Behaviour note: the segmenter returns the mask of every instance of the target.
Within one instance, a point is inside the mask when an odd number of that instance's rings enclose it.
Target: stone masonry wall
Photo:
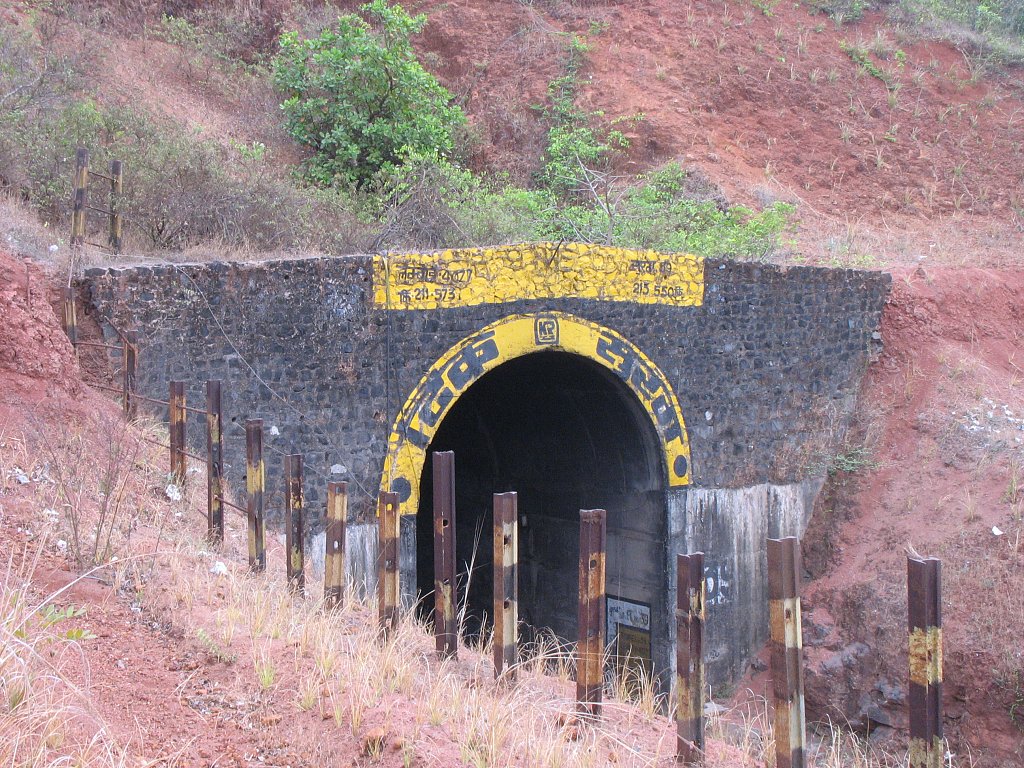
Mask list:
[[[331,478],[351,480],[353,513],[362,519],[370,513],[381,473],[388,434],[398,410],[429,365],[460,339],[503,316],[541,310],[566,311],[618,331],[646,353],[668,377],[678,396],[691,441],[694,487],[735,487],[803,479],[809,466],[826,454],[850,418],[860,378],[872,351],[881,348],[877,328],[890,277],[880,273],[707,261],[704,306],[672,307],[586,300],[526,301],[454,309],[386,312],[371,305],[372,258],[344,257],[229,264],[169,265],[89,270],[83,284],[90,308],[106,328],[133,329],[140,335],[139,388],[147,396],[165,399],[170,379],[185,379],[191,404],[202,405],[205,379],[223,378],[228,479],[240,488],[244,470],[242,428],[245,418],[262,417],[266,421],[270,477],[279,476],[280,454],[302,449],[310,476],[327,478],[333,465],[345,470]],[[323,490],[314,486],[307,494],[312,506],[323,505]]]

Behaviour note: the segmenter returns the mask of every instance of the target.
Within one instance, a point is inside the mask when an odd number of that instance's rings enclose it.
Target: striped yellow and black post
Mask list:
[[[76,161],[73,179],[73,199],[71,223],[71,234],[70,243],[73,248],[80,247],[85,244],[86,227],[87,193],[89,174],[89,154],[86,149],[79,147],[76,152]]]
[[[399,613],[398,609],[400,597],[399,566],[399,531],[400,521],[398,495],[392,492],[381,492],[378,499],[379,549],[378,578],[378,599],[380,627],[385,638],[397,627]]]
[[[324,599],[326,608],[341,608],[344,602],[345,550],[346,527],[348,504],[348,483],[340,481],[332,481],[328,483],[327,504],[327,520],[325,536],[325,576]]]
[[[110,161],[109,232],[108,242],[114,254],[120,254],[122,246],[123,226],[123,220],[121,212],[123,185],[123,163],[119,160]]]
[[[63,299],[63,322],[64,330],[74,348],[77,344],[77,318],[74,288],[70,286],[65,286],[62,291]]]
[[[303,458],[301,454],[290,454],[284,457],[285,481],[285,512],[286,554],[287,558],[286,569],[287,581],[291,589],[299,595],[303,595],[305,588],[304,557],[304,511],[303,488]]]
[[[518,658],[518,575],[517,494],[513,492],[493,494],[493,575],[494,597],[494,631],[493,646],[495,678],[515,681]]]
[[[186,405],[185,386],[183,381],[171,381],[169,385],[169,413],[170,473],[174,484],[180,487],[184,487],[186,476],[185,434],[186,420]]]
[[[602,509],[580,510],[579,600],[578,608],[577,697],[578,711],[582,719],[598,719],[601,714],[603,686],[605,599],[606,511]]]
[[[781,539],[767,539],[767,554],[769,593],[769,642],[774,704],[774,730],[777,768],[804,768],[806,734],[803,680],[801,610],[798,585],[799,563],[799,541],[794,536]]]
[[[455,613],[457,600],[455,576],[455,486],[454,451],[432,453],[433,477],[434,554],[434,623],[436,651],[441,658],[456,658],[458,649],[458,631]]]
[[[676,616],[677,624],[676,673],[677,697],[677,762],[691,765],[702,763],[705,743],[704,701],[705,669],[702,652],[705,609],[704,554],[699,552],[688,555],[677,555],[677,599]]]
[[[123,408],[126,419],[133,422],[137,417],[136,381],[137,371],[137,340],[134,333],[128,332],[123,341]]]
[[[264,501],[265,481],[265,467],[263,457],[263,419],[248,419],[245,424],[246,449],[247,526],[248,560],[251,572],[264,572],[266,568]]]
[[[919,559],[908,556],[909,692],[909,723],[910,729],[909,768],[941,768],[944,764],[942,696],[941,574],[941,561],[935,558]]]
[[[223,491],[223,471],[222,456],[223,452],[221,394],[221,381],[209,379],[206,383],[207,407],[206,417],[207,423],[207,469],[208,491],[208,539],[214,543],[222,543],[224,538],[224,521],[222,495]]]

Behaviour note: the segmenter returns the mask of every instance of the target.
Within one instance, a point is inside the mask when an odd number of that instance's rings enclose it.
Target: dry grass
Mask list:
[[[84,639],[78,631],[65,629],[63,620],[50,609],[54,594],[40,598],[32,588],[32,577],[41,549],[36,547],[34,557],[25,552],[9,555],[0,579],[0,764],[22,768],[62,765],[79,765],[119,767],[138,764],[130,759],[129,751],[113,737],[104,723],[91,707],[89,690],[78,687],[63,671],[70,657],[82,652],[79,640]]]
[[[349,600],[341,611],[325,611],[313,583],[308,598],[298,599],[285,586],[282,548],[270,548],[268,574],[252,576],[245,566],[240,520],[229,520],[227,544],[215,552],[201,539],[201,479],[192,480],[183,501],[156,500],[166,483],[159,448],[140,447],[123,485],[137,529],[108,552],[98,567],[108,570],[112,583],[167,629],[163,639],[206,651],[207,663],[231,668],[235,681],[231,696],[247,703],[250,719],[310,717],[305,735],[286,731],[295,748],[332,762],[366,752],[367,765],[397,753],[402,765],[533,766],[653,766],[673,764],[675,737],[673,722],[660,714],[662,702],[650,680],[616,681],[599,724],[582,728],[574,717],[572,648],[544,636],[524,654],[515,686],[495,682],[487,648],[461,648],[458,661],[438,661],[429,628],[408,615],[386,643],[379,638],[374,601]],[[48,536],[31,535],[27,552],[8,558],[0,593],[0,754],[0,763],[22,766],[140,764],[129,749],[143,749],[110,728],[88,702],[98,694],[88,680],[72,683],[61,667],[71,654],[88,657],[88,638],[64,634],[60,621],[47,625],[39,609],[54,598],[32,598],[33,571],[40,562],[59,553]],[[43,511],[60,492],[59,477],[71,470],[54,464],[82,459],[76,452],[46,453],[33,437],[0,435],[0,491],[34,509],[40,529],[48,522]],[[765,705],[755,702],[747,712],[730,712],[709,718],[709,767],[772,766],[773,741]],[[828,726],[814,736],[814,764],[823,768],[887,768],[901,761],[894,756],[869,751],[862,742]],[[106,426],[96,442],[139,440],[143,433]],[[81,507],[94,521],[100,513],[100,500]],[[175,756],[162,755],[161,762],[177,765]],[[215,561],[225,562],[228,570],[210,568]],[[57,526],[54,537],[69,533]],[[383,733],[380,743],[366,739]]]

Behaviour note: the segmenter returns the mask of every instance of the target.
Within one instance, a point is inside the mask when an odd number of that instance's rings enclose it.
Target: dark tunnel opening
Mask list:
[[[562,639],[575,640],[578,583],[579,509],[600,507],[608,511],[607,591],[609,596],[608,643],[615,643],[618,627],[632,654],[643,657],[650,668],[653,616],[665,589],[664,561],[665,497],[660,443],[649,417],[632,391],[612,372],[587,358],[563,352],[545,351],[518,357],[485,374],[457,400],[435,434],[423,469],[417,525],[417,584],[423,612],[429,617],[433,607],[432,451],[455,451],[456,497],[456,554],[460,600],[467,605],[464,635],[473,636],[490,620],[492,596],[492,494],[516,490],[519,504],[519,613],[524,639],[535,629],[549,629]]]

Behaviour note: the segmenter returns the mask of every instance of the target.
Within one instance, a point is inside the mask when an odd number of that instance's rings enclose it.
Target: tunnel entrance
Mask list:
[[[466,601],[466,634],[478,633],[482,624],[489,626],[492,596],[492,493],[516,490],[519,497],[519,615],[526,628],[549,629],[562,639],[575,640],[578,579],[579,509],[600,507],[608,510],[607,569],[608,616],[607,639],[614,649],[643,658],[649,670],[656,624],[663,624],[658,607],[664,599],[666,501],[661,445],[651,420],[634,393],[611,370],[582,356],[560,351],[540,351],[509,360],[483,375],[459,397],[442,420],[430,444],[420,479],[416,543],[416,575],[422,610],[429,615],[433,608],[432,451],[455,451],[456,485],[456,551],[460,601]]]

